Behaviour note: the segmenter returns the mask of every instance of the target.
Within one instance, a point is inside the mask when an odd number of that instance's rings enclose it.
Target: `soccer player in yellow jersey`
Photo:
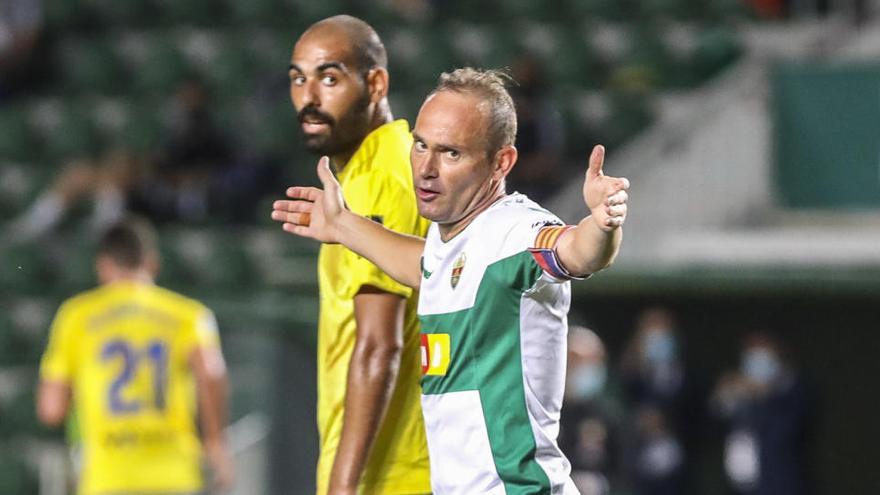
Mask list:
[[[203,490],[201,464],[203,451],[212,468],[217,488],[227,488],[231,483],[232,465],[223,435],[227,389],[225,365],[212,312],[200,303],[154,285],[153,280],[158,268],[158,253],[153,232],[145,222],[132,220],[109,228],[100,241],[95,264],[100,286],[63,302],[51,327],[48,346],[42,359],[37,404],[38,417],[47,425],[60,425],[74,404],[80,427],[83,460],[78,493],[84,495],[196,494]],[[196,409],[199,417],[203,443],[197,434]]]
[[[420,364],[416,298],[412,290],[390,278],[371,263],[340,245],[323,245],[319,256],[320,307],[318,349],[318,419],[320,450],[317,473],[317,494],[411,495],[430,492],[429,463],[420,404],[419,374]],[[418,215],[408,162],[412,139],[407,121],[393,119],[387,97],[389,82],[386,51],[379,37],[367,23],[349,16],[335,16],[314,24],[300,37],[293,50],[289,74],[291,99],[299,117],[306,147],[312,152],[329,156],[349,208],[397,232],[423,236],[429,223]]]

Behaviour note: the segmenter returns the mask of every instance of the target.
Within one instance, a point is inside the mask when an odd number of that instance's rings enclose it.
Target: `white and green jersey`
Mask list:
[[[441,241],[436,223],[430,227],[422,260],[422,277],[418,311],[422,326],[422,400],[431,464],[432,489],[436,495],[527,494],[578,494],[569,476],[570,465],[556,444],[563,393],[566,361],[567,315],[570,302],[570,282],[546,272],[531,251],[539,237],[556,239],[565,229],[559,219],[523,195],[515,194],[503,198],[476,217],[466,229],[447,242]]]

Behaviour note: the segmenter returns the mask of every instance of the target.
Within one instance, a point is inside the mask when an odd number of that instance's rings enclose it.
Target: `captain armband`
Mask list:
[[[576,276],[570,273],[563,265],[559,259],[556,249],[559,240],[566,232],[575,227],[571,225],[549,225],[540,229],[534,243],[534,247],[528,248],[536,262],[548,275],[561,280],[583,280],[585,277]]]

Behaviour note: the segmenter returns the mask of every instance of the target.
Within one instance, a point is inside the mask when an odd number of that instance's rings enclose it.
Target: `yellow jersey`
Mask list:
[[[429,462],[420,403],[419,379],[420,375],[419,332],[416,310],[417,296],[412,289],[396,282],[370,262],[340,245],[322,245],[319,257],[320,312],[318,342],[318,424],[320,439],[320,455],[317,472],[317,494],[325,495],[341,434],[349,364],[356,338],[356,324],[353,299],[361,287],[367,285],[407,298],[404,327],[404,346],[396,387],[362,475],[359,491],[369,495],[430,493]],[[346,204],[354,212],[372,219],[395,231],[425,237],[429,223],[417,213],[409,156],[413,140],[406,120],[398,120],[379,127],[369,134],[338,176]]]
[[[201,446],[196,431],[196,407],[195,380],[190,370],[189,356],[196,347],[220,346],[213,312],[197,302],[149,283],[115,282],[78,295],[64,302],[55,317],[40,368],[41,380],[69,384],[79,424],[83,461],[78,490],[81,495],[127,493],[195,493],[201,489]]]

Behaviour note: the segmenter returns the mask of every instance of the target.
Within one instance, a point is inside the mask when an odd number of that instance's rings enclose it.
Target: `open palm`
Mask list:
[[[317,171],[324,189],[294,186],[287,189],[286,194],[289,200],[278,200],[273,203],[272,219],[283,223],[283,229],[294,234],[314,239],[326,243],[338,243],[337,222],[345,207],[340,185],[329,168],[329,159],[325,156],[318,161]]]

